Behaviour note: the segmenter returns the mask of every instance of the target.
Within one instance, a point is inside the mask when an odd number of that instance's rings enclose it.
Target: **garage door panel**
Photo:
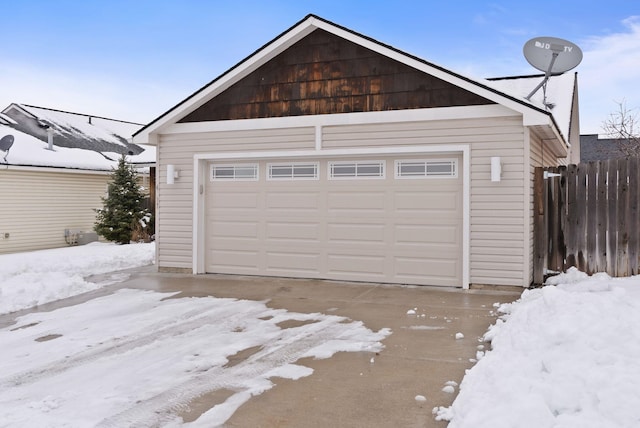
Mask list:
[[[209,257],[214,261],[211,265],[211,268],[216,269],[214,272],[254,274],[259,274],[259,255],[258,251],[242,250],[236,250],[228,248],[223,248],[221,249],[214,249],[209,252]]]
[[[230,221],[218,220],[209,222],[208,226],[210,229],[211,233],[220,238],[227,238],[231,237],[238,238],[252,238],[257,239],[259,226],[257,222],[253,221]]]
[[[400,191],[395,193],[394,203],[398,213],[408,212],[409,213],[418,213],[421,215],[431,215],[435,213],[451,214],[459,212],[459,205],[460,195],[456,192],[430,192],[428,193],[416,191]]]
[[[379,192],[355,191],[346,192],[329,192],[327,204],[330,213],[338,213],[347,211],[351,213],[355,213],[360,214],[364,212],[380,214],[385,213],[385,192]]]
[[[284,222],[282,221],[274,222],[266,221],[266,238],[271,241],[313,241],[317,246],[320,236],[320,226],[317,222],[303,223],[291,221],[292,222]]]
[[[268,192],[266,200],[266,208],[271,211],[278,210],[289,210],[302,211],[307,210],[315,212],[320,208],[320,196],[319,192],[302,191],[300,192]]]
[[[331,253],[327,255],[327,269],[328,273],[333,275],[346,274],[353,276],[357,276],[361,277],[366,276],[371,278],[375,277],[375,280],[381,280],[385,278],[385,257],[381,255],[377,256],[373,255],[355,255],[348,253]]]
[[[327,237],[329,245],[333,243],[342,243],[340,244],[351,243],[359,244],[366,243],[377,243],[384,244],[385,240],[385,234],[386,228],[384,224],[348,223],[336,223],[330,222],[327,226],[328,233]]]
[[[462,179],[396,179],[393,174],[394,158],[386,158],[386,178],[359,178],[332,180],[327,177],[328,160],[319,161],[320,178],[316,180],[267,180],[264,175],[254,182],[207,182],[206,206],[207,232],[206,272],[210,272],[380,282],[454,286],[461,286],[462,210]],[[267,161],[261,161],[259,170],[267,171]]]
[[[418,279],[426,276],[443,278],[447,278],[451,280],[456,280],[459,267],[459,263],[448,258],[443,258],[431,259],[412,257],[395,257],[395,272],[397,277]]]
[[[439,247],[443,244],[450,244],[455,246],[459,245],[460,229],[457,225],[425,225],[405,224],[403,225],[395,225],[395,242],[398,244],[422,245]]]
[[[279,272],[283,276],[289,276],[291,272],[309,274],[316,278],[320,272],[319,268],[320,260],[318,253],[302,253],[298,251],[292,252],[280,251],[266,251],[266,270],[272,273]]]
[[[260,194],[255,192],[238,192],[228,193],[216,192],[213,196],[213,200],[211,201],[213,209],[219,212],[223,212],[239,208],[257,208],[259,205],[259,200]]]

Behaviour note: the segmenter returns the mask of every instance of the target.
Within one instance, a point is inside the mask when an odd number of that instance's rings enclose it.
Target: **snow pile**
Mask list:
[[[87,276],[153,264],[155,256],[155,243],[141,244],[119,245],[95,242],[84,246],[20,253],[0,255],[0,314],[12,312],[68,297],[96,289],[113,282],[94,283],[85,280]]]
[[[525,291],[517,302],[500,306],[503,315],[486,333],[485,340],[491,341],[492,349],[467,373],[460,386],[460,393],[450,408],[435,408],[436,419],[451,421],[448,428],[532,428],[559,427],[604,428],[640,426],[640,363],[640,276],[614,279],[605,274],[587,275],[572,268],[568,273],[553,278],[548,282],[558,285]]]

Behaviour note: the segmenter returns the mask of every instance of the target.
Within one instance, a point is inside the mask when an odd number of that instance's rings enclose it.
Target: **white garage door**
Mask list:
[[[223,273],[430,285],[462,286],[462,161],[457,156],[421,157],[368,158],[316,160],[222,161],[209,164],[206,200],[206,272]]]

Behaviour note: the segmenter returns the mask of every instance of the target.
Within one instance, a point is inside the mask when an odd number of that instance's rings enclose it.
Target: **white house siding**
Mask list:
[[[0,247],[0,253],[6,253],[63,247],[67,245],[64,236],[64,229],[78,229],[92,233],[96,214],[94,210],[102,207],[101,197],[106,195],[107,187],[111,177],[108,173],[85,173],[31,169],[12,168],[8,169],[0,169]],[[9,239],[5,238],[5,233],[9,233]]]
[[[158,146],[159,167],[157,177],[157,195],[158,207],[156,225],[158,248],[158,268],[166,270],[174,269],[192,271],[193,171],[193,156],[197,153],[241,152],[245,151],[314,149],[315,145],[315,127],[300,127],[298,128],[288,128],[181,134],[161,134]],[[166,166],[169,163],[173,164],[180,175],[171,186],[166,184]]]
[[[521,119],[512,118],[499,121],[500,125],[493,123],[494,128],[498,134],[492,139],[471,145],[471,246],[470,253],[471,265],[470,269],[471,283],[478,284],[525,286],[525,256],[526,221],[525,217],[530,214],[525,212],[525,185],[526,175],[524,171],[525,158],[524,129],[521,124]],[[490,173],[491,156],[501,158],[502,173],[500,182],[491,182]]]
[[[524,133],[521,117],[517,116],[470,119],[434,120],[364,124],[330,125],[320,127],[322,149],[339,149],[394,146],[429,145],[468,145],[470,149],[471,175],[470,199],[470,284],[486,284],[523,286],[529,284],[523,269],[526,258],[524,240],[529,237],[525,209],[525,191],[526,187]],[[159,160],[157,237],[159,245],[158,264],[160,269],[191,270],[193,265],[192,255],[193,155],[197,153],[238,152],[268,150],[314,149],[316,142],[315,128],[311,127],[296,128],[193,133],[161,134],[159,138]],[[503,168],[502,181],[495,183],[490,181],[490,160],[491,156],[501,156]],[[180,176],[173,185],[166,185],[166,164],[170,161],[179,171]]]

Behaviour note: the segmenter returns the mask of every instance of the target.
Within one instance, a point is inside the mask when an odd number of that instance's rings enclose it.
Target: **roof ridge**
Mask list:
[[[530,78],[545,77],[545,73],[541,73],[539,74],[521,75],[509,76],[495,77],[485,78],[485,80],[493,81],[502,80],[511,80],[523,78]],[[565,73],[551,73],[550,77],[551,76],[559,76]]]
[[[24,107],[41,109],[51,111],[62,113],[94,118],[129,124],[141,126],[145,124],[118,119],[108,118],[107,117],[90,114],[73,112],[57,109],[45,107],[26,104],[16,104],[23,107]]]

